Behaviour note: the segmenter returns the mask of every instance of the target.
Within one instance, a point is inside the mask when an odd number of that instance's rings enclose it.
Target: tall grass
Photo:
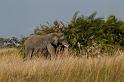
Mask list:
[[[29,60],[24,61],[20,56],[17,49],[11,48],[7,49],[0,49],[0,82],[124,82],[124,53],[121,52],[115,53],[120,55],[115,56],[110,56],[95,58],[91,58],[87,59],[86,57],[75,57],[71,56],[67,57],[58,57],[57,59],[47,60],[49,59],[39,58],[33,58]]]

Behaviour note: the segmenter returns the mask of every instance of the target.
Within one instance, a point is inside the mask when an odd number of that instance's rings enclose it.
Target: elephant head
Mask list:
[[[66,39],[65,38],[63,33],[52,33],[51,37],[52,35],[51,39],[53,39],[49,41],[51,41],[51,44],[47,44],[50,46],[48,46],[48,50],[52,55],[53,53],[52,57],[53,56],[57,55],[58,49],[59,47],[60,50],[64,50],[64,48],[68,48],[69,46],[69,45]],[[52,50],[51,51],[51,49],[52,49]]]
[[[53,43],[56,47],[57,46],[61,45],[65,47],[69,47],[69,45],[66,39],[65,38],[63,33],[54,33],[53,36],[52,40],[53,39],[52,45]]]

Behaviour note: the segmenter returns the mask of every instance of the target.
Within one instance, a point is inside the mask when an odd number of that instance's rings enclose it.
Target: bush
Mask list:
[[[124,46],[124,21],[118,20],[114,15],[110,15],[107,19],[99,18],[101,17],[96,17],[96,12],[93,13],[89,16],[84,16],[82,15],[78,16],[78,12],[76,12],[70,22],[66,24],[61,21],[57,21],[57,20],[53,22],[53,24],[46,23],[48,24],[44,25],[41,25],[34,29],[34,34],[42,35],[54,32],[62,32],[66,35],[65,36],[70,44],[70,47],[73,49],[80,50],[80,48],[83,48],[95,46],[93,44],[94,41],[98,46],[99,44],[99,48],[100,48],[104,51],[111,51],[111,49],[115,48],[119,48],[119,47],[123,48]]]

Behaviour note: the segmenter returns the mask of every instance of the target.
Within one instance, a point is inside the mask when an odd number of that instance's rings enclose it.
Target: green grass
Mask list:
[[[92,58],[86,59],[86,57],[81,57],[83,58],[68,56],[70,57],[58,57],[57,59],[47,60],[49,59],[39,58],[33,58],[30,60],[23,61],[23,60],[18,53],[19,52],[18,50],[13,48],[8,48],[10,49],[0,49],[0,82],[124,82],[124,53],[122,52],[115,53],[118,55],[116,56],[108,56],[96,58]]]

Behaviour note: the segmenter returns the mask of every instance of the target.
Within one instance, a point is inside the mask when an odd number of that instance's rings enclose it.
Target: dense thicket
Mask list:
[[[78,15],[78,12],[76,12],[72,18],[68,23],[64,23],[61,21],[54,21],[53,24],[46,23],[48,24],[44,25],[37,26],[35,30],[34,29],[34,34],[37,34],[42,35],[54,32],[63,32],[65,35],[67,39],[71,46],[69,46],[73,49],[78,49],[83,47],[83,48],[92,46],[96,46],[96,45],[100,47],[101,49],[105,50],[105,49],[109,50],[113,48],[120,48],[124,47],[124,21],[120,20],[113,15],[111,15],[106,19],[98,17],[96,17],[96,12],[93,13],[89,16]]]

